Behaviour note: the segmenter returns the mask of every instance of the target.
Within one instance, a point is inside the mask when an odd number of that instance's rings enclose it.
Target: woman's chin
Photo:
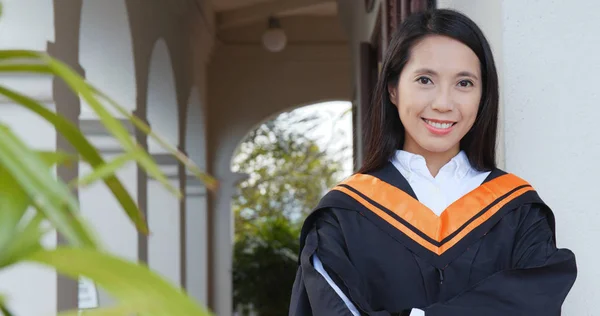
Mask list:
[[[444,142],[435,141],[431,142],[425,142],[422,144],[420,144],[420,147],[426,152],[434,153],[439,154],[451,152],[458,152],[460,147],[459,143],[449,142]]]

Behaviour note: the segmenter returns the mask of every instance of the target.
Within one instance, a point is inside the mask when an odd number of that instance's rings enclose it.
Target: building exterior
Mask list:
[[[590,200],[598,190],[600,142],[595,125],[598,93],[593,83],[600,70],[599,39],[595,32],[600,26],[594,15],[600,8],[597,1],[583,0],[577,2],[497,0],[477,1],[455,0],[422,1],[390,0],[186,0],[159,1],[125,0],[98,1],[94,0],[5,0],[0,26],[0,47],[45,51],[70,65],[149,124],[220,181],[220,190],[208,194],[202,184],[185,174],[164,151],[131,128],[132,135],[147,147],[174,183],[183,189],[187,196],[180,202],[132,165],[118,172],[120,178],[147,214],[152,236],[138,235],[103,185],[87,188],[78,192],[83,214],[89,219],[108,249],[126,258],[144,262],[221,315],[231,315],[231,274],[232,218],[230,204],[236,183],[245,176],[230,171],[231,156],[244,135],[259,123],[285,110],[322,101],[343,100],[355,103],[356,161],[361,162],[361,118],[389,35],[405,14],[433,6],[459,9],[476,20],[492,44],[501,79],[501,136],[499,140],[499,165],[529,180],[556,212],[559,246],[570,247],[577,255],[581,275],[565,304],[564,315],[592,315],[594,298],[600,297],[600,272],[592,266],[599,256],[584,246],[600,234],[596,221],[600,216]],[[77,284],[36,266],[24,265],[0,273],[0,293],[7,293],[14,311],[20,315],[48,315],[77,307]],[[26,93],[76,122],[108,158],[118,153],[115,143],[101,128],[86,104],[70,95],[60,82],[41,76],[3,76],[0,83]],[[32,145],[48,150],[66,148],[52,128],[32,115],[1,98],[0,118]],[[282,52],[271,53],[260,42],[270,15],[277,15],[288,38]],[[110,298],[100,292],[100,306],[111,305]],[[52,234],[46,240],[51,245],[61,242]],[[65,179],[74,176],[59,168],[58,174]],[[85,174],[87,166],[81,164],[79,174]]]

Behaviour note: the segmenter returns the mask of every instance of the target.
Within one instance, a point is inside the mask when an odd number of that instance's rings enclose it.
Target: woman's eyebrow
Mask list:
[[[420,68],[416,70],[415,69],[414,73],[425,74],[436,76],[438,75],[438,73],[432,69],[428,68]],[[477,80],[479,79],[476,75],[471,72],[467,71],[461,71],[455,76],[458,77],[469,77],[473,78]]]
[[[415,73],[419,73],[433,75],[439,75],[435,71],[429,68],[422,68],[415,70]]]
[[[466,71],[462,71],[458,73],[456,77],[471,77],[477,80],[479,79],[476,75],[470,72]]]

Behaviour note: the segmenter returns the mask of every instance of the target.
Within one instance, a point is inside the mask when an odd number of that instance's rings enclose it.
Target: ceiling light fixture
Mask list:
[[[278,52],[282,51],[285,47],[287,43],[287,37],[284,31],[281,27],[280,21],[275,17],[269,17],[267,30],[263,33],[262,40],[263,44],[268,51],[273,52]]]

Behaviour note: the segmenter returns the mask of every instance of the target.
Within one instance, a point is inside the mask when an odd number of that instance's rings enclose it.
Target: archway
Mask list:
[[[242,316],[253,311],[258,314],[271,315],[286,313],[297,267],[298,233],[305,217],[328,190],[352,172],[353,163],[352,154],[352,121],[351,104],[347,102],[329,102],[305,106],[271,116],[251,130],[239,145],[232,159],[232,172],[247,174],[247,178],[237,185],[238,193],[231,198],[235,229],[233,256],[233,298],[236,309]]]

